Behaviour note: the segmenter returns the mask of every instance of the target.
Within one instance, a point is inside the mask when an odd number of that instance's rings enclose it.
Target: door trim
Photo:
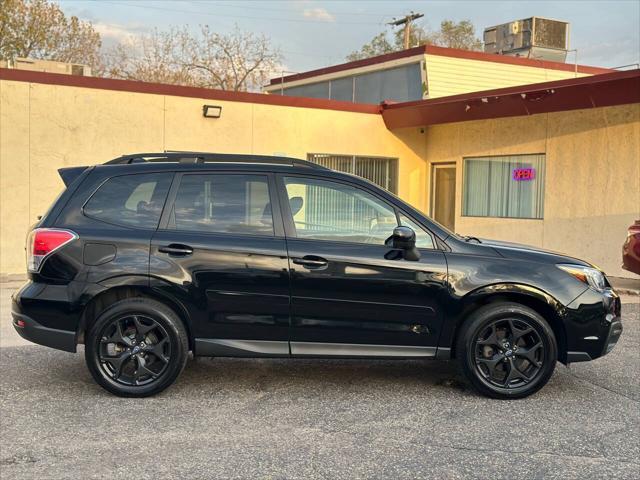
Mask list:
[[[242,357],[274,357],[290,356],[289,341],[246,340],[218,339],[195,338],[195,355],[200,356]]]
[[[361,344],[335,343],[307,342],[290,342],[292,355],[317,356],[361,357],[391,357],[400,358],[433,357],[436,355],[437,347],[423,346],[383,345]]]

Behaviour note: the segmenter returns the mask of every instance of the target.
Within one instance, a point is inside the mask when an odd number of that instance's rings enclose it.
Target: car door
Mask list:
[[[271,174],[216,171],[178,174],[172,186],[159,228],[151,241],[150,268],[154,288],[179,300],[188,310],[197,354],[226,356],[289,355],[289,291],[288,262],[280,212]]]
[[[443,317],[442,302],[446,295],[446,262],[443,252],[435,248],[433,237],[414,222],[413,227],[422,229],[417,234],[421,257],[418,262],[401,259],[384,243],[402,218],[394,207],[371,191],[358,185],[312,176],[283,175],[278,177],[290,262],[291,296],[291,354],[296,355],[388,356],[431,356],[435,354]],[[410,219],[404,214],[405,224]]]

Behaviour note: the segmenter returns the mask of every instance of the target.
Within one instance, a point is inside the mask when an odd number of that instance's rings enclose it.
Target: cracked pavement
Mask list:
[[[465,386],[452,363],[425,361],[191,359],[177,383],[162,394],[148,399],[122,399],[109,395],[94,383],[84,364],[82,349],[75,355],[27,343],[18,337],[10,323],[9,295],[20,283],[2,284],[0,330],[0,479],[54,478],[284,478],[493,478],[640,478],[640,297],[623,297],[624,336],[611,354],[593,362],[572,365],[570,369],[559,364],[549,384],[533,397],[515,401],[497,401],[478,396]]]

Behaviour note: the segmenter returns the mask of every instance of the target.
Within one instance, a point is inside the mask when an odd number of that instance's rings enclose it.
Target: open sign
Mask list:
[[[535,179],[535,168],[517,168],[513,169],[512,176],[513,180],[518,181],[529,181]]]

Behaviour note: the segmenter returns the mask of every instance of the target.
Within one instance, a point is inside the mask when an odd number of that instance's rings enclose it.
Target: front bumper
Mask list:
[[[622,333],[623,329],[621,318],[621,305],[620,298],[613,289],[608,289],[601,293],[588,289],[568,306],[565,321],[565,326],[567,334],[567,363],[593,360],[607,354],[614,348]]]

